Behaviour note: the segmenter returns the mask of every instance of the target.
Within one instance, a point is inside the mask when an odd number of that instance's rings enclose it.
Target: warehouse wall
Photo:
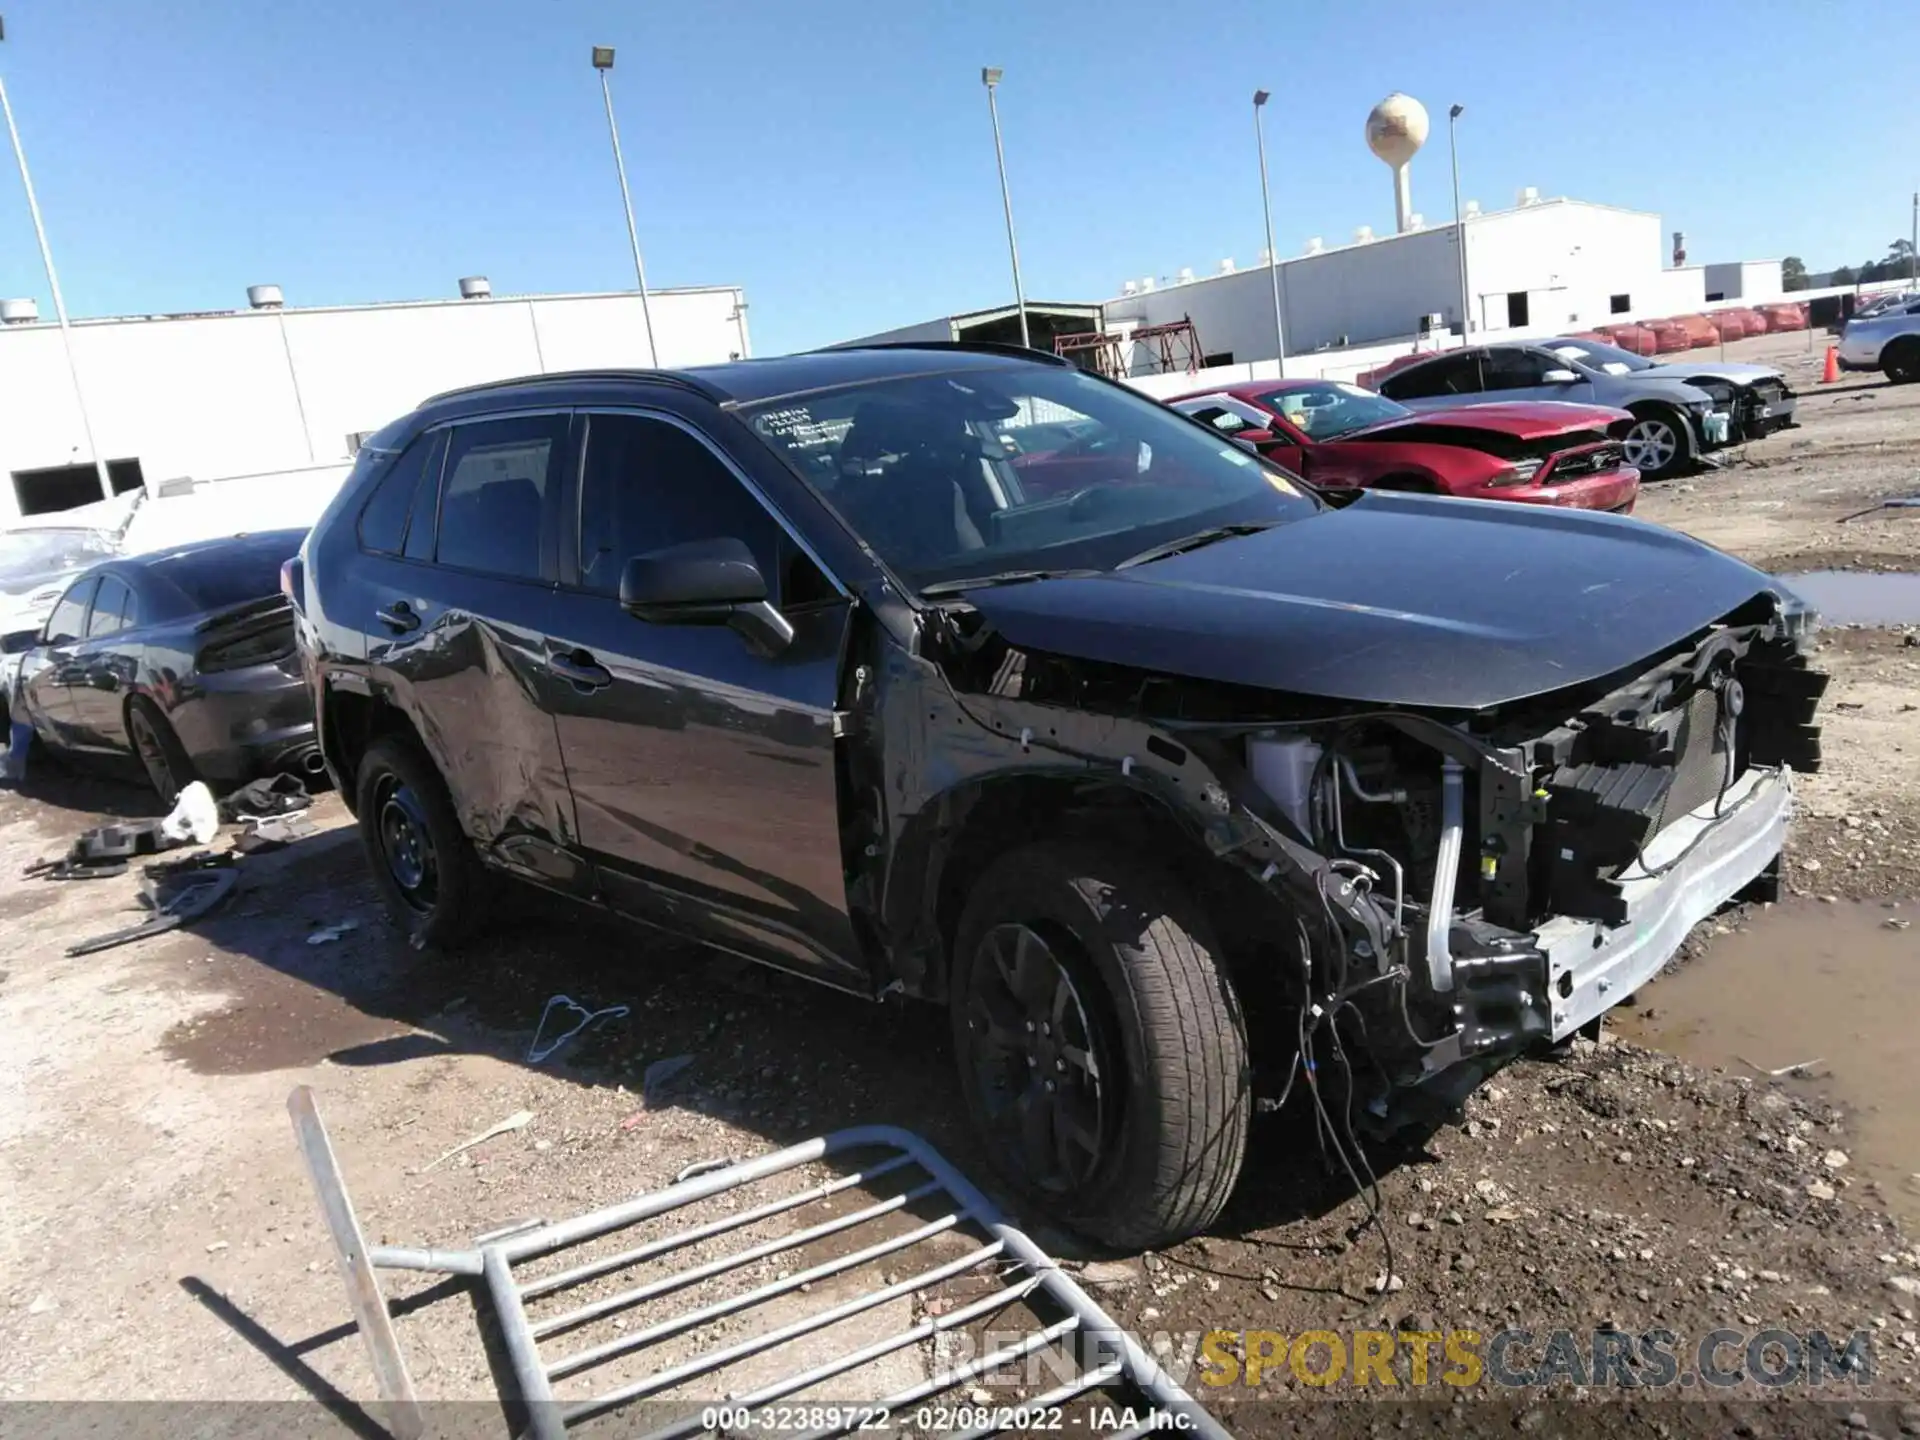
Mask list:
[[[1669,295],[1674,283],[1662,280],[1660,217],[1581,202],[1550,200],[1473,219],[1466,226],[1475,333],[1510,330],[1509,295],[1525,293],[1530,328],[1563,328],[1606,323],[1613,295],[1626,294],[1634,311],[1643,311],[1642,295]],[[1451,223],[1283,260],[1281,270],[1282,307],[1290,356],[1345,345],[1366,345],[1414,335],[1424,315],[1440,314],[1446,327],[1458,333],[1461,307],[1455,228]],[[1166,286],[1105,302],[1108,322],[1166,323],[1190,315],[1208,354],[1230,352],[1237,363],[1273,357],[1271,282],[1263,267]]]
[[[138,459],[148,485],[185,475],[202,480],[346,461],[352,435],[373,431],[435,392],[475,382],[568,369],[645,366],[648,356],[638,295],[618,294],[275,311],[169,319],[83,322],[72,329],[74,349],[100,453],[106,459]],[[12,473],[85,462],[83,430],[55,325],[0,327],[0,394],[6,397],[6,424],[0,427],[0,520],[19,513]],[[720,363],[748,348],[741,290],[729,288],[655,292],[649,295],[661,364]]]

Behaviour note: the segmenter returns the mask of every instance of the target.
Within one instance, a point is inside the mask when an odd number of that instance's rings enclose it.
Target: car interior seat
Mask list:
[[[929,407],[876,399],[860,405],[839,451],[840,478],[833,495],[848,520],[891,559],[908,564],[932,564],[984,547],[985,543],[969,503],[968,486],[984,487],[981,443],[959,420]]]

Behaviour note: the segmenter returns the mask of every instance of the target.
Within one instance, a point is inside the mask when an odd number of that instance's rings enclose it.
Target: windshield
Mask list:
[[[1548,348],[1555,354],[1607,374],[1621,374],[1655,368],[1655,363],[1637,354],[1603,342],[1582,339],[1556,341],[1549,344]]]
[[[84,568],[116,552],[113,541],[106,533],[91,529],[53,529],[0,532],[0,590],[11,590],[43,580],[47,577]]]
[[[1105,570],[1145,550],[1214,526],[1292,520],[1314,514],[1319,505],[1282,473],[1221,436],[1143,397],[1073,369],[1035,364],[876,381],[744,407],[743,417],[912,587],[1034,570]]]
[[[1349,383],[1325,383],[1285,389],[1260,396],[1260,403],[1278,413],[1313,440],[1326,440],[1367,426],[1409,416],[1413,412],[1394,401]]]

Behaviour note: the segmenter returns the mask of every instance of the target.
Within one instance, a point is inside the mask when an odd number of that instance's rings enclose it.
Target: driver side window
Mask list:
[[[44,632],[45,643],[52,645],[70,644],[80,639],[84,633],[87,610],[98,584],[98,579],[89,577],[75,584],[58,603],[49,617]]]
[[[636,556],[686,543],[719,538],[738,538],[750,548],[776,606],[830,597],[833,591],[802,552],[788,540],[774,516],[702,440],[668,420],[629,414],[596,413],[589,416],[579,515],[579,583],[585,590],[616,596],[626,561]]]
[[[1540,387],[1546,383],[1545,376],[1549,368],[1559,368],[1560,362],[1543,352],[1527,349],[1499,349],[1487,351],[1485,366],[1485,389],[1489,391]]]

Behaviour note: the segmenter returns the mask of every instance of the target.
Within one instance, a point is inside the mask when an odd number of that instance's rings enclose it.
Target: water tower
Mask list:
[[[1394,171],[1396,229],[1403,233],[1412,228],[1412,210],[1408,164],[1429,136],[1429,117],[1421,102],[1396,91],[1378,103],[1368,115],[1365,130],[1367,144],[1374,154]]]

